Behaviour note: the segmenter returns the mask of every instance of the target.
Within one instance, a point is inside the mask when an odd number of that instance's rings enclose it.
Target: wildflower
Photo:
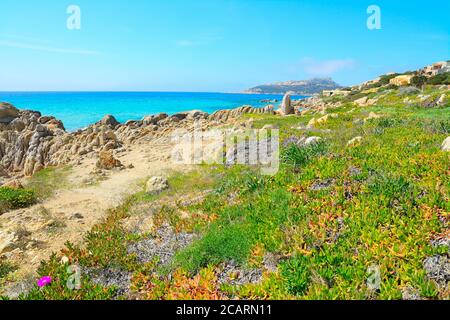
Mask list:
[[[39,287],[44,287],[48,285],[52,282],[52,278],[49,276],[45,276],[38,280],[37,284]]]

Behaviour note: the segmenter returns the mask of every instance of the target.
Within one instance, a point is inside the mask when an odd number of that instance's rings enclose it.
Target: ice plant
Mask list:
[[[41,278],[40,278],[38,282],[37,283],[38,286],[40,287],[44,287],[48,285],[52,282],[52,278],[49,276],[45,276]]]

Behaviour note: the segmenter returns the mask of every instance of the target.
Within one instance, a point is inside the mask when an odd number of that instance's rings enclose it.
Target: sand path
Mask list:
[[[60,251],[66,242],[80,243],[87,232],[104,217],[108,209],[118,205],[129,195],[143,189],[142,184],[148,177],[156,175],[166,176],[173,171],[188,169],[184,166],[173,164],[170,158],[172,147],[167,139],[143,141],[138,144],[128,146],[126,151],[116,156],[125,166],[133,165],[135,167],[122,170],[113,170],[108,172],[107,176],[89,186],[85,184],[87,180],[92,179],[92,172],[95,168],[96,158],[82,160],[80,164],[74,166],[68,178],[69,184],[74,187],[58,191],[50,198],[41,203],[26,209],[12,211],[0,216],[0,244],[9,242],[19,247],[7,253],[7,258],[17,264],[19,268],[15,275],[18,279],[22,279],[33,276],[42,259],[47,259],[54,252]]]

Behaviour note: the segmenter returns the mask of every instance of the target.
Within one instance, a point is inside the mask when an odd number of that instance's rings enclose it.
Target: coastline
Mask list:
[[[170,115],[191,110],[200,110],[210,113],[220,110],[233,109],[245,105],[251,105],[255,107],[264,107],[269,104],[260,100],[276,100],[281,101],[283,95],[252,95],[236,93],[204,93],[200,92],[194,93],[172,92],[112,92],[30,92],[0,93],[0,101],[8,102],[23,110],[36,110],[44,114],[51,115],[63,121],[66,129],[72,132],[90,125],[98,121],[108,114],[114,115],[118,121],[124,123],[129,120],[138,120],[148,115],[164,112]],[[294,96],[295,99],[307,98],[304,96]]]

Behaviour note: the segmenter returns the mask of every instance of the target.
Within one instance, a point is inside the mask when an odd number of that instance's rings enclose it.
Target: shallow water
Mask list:
[[[271,103],[260,101],[278,99],[277,103],[272,103],[276,106],[280,104],[283,97],[279,95],[240,94],[224,93],[196,93],[174,92],[0,92],[0,101],[8,102],[20,109],[24,109],[40,111],[44,115],[51,115],[63,121],[67,130],[72,131],[97,122],[107,114],[112,114],[121,122],[140,119],[144,116],[164,112],[169,114],[198,109],[210,113],[218,110],[235,108],[244,105],[251,105],[255,107],[263,107]],[[293,99],[306,98],[303,96],[294,96]]]

